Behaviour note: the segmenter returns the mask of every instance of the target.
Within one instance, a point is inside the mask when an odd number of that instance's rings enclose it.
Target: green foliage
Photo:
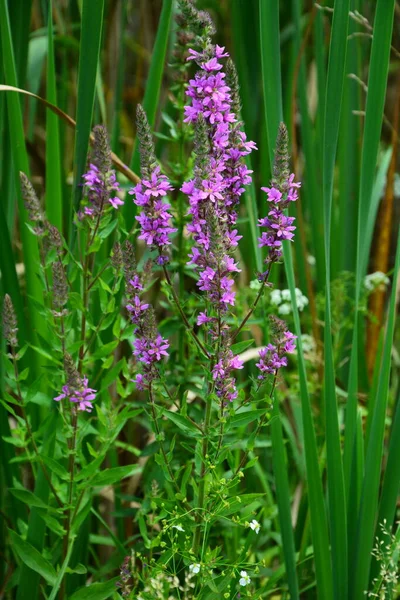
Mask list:
[[[399,87],[388,75],[398,66],[395,1],[351,0],[310,7],[305,2],[184,0],[142,4],[99,0],[30,2],[0,0],[0,177],[2,192],[0,219],[0,291],[4,317],[0,369],[0,556],[0,590],[5,599],[116,600],[215,600],[241,598],[352,600],[398,597],[400,445],[398,288],[399,284],[398,189],[386,189],[398,150],[390,142]],[[189,47],[207,52],[216,40],[228,50],[237,67],[227,67],[230,87],[241,90],[234,104],[247,135],[259,148],[244,160],[253,174],[238,210],[239,245],[233,257],[242,271],[235,276],[236,308],[226,314],[197,287],[198,272],[186,259],[193,245],[187,196],[181,192],[183,182],[205,178],[210,138],[204,118],[196,129],[185,121],[186,88],[197,67],[186,59]],[[302,182],[301,199],[287,208],[297,225],[295,243],[284,242],[282,258],[265,277],[258,222],[271,209],[259,187],[270,185],[281,121],[288,125],[292,170]],[[175,231],[165,265],[153,247],[138,238],[137,206],[128,192],[143,168],[150,174],[157,163],[174,188],[168,194]],[[297,350],[285,366],[261,381],[256,365],[261,347],[274,342],[277,315],[297,337]],[[142,336],[157,334],[169,342],[168,360],[158,361],[148,383],[134,383],[135,376],[148,372],[132,354]],[[234,371],[238,393],[232,402],[221,400],[215,374],[224,349],[243,359],[243,367]],[[382,227],[393,242],[386,257],[387,273],[365,278],[381,264],[375,237]],[[208,212],[204,224],[212,232],[209,252],[219,253],[224,230],[214,212]],[[102,173],[102,193],[81,182],[91,163]],[[218,336],[197,323],[198,313],[206,311],[218,324]],[[146,320],[131,318],[136,301],[145,303]],[[373,374],[366,370],[372,347],[377,346]],[[396,205],[390,220],[385,218],[391,191]],[[109,124],[113,155],[105,131],[95,123]],[[376,323],[380,340],[369,343]],[[20,170],[32,181],[21,186]],[[375,298],[381,298],[382,312],[376,310]],[[138,275],[142,289],[130,283]],[[133,126],[138,103],[139,126]],[[124,200],[118,209],[109,200]],[[76,128],[66,132],[63,121]]]

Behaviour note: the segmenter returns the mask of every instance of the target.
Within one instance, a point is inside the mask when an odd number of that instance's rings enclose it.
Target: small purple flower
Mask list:
[[[96,390],[88,387],[88,378],[84,376],[81,380],[81,385],[77,388],[73,388],[67,384],[62,387],[62,393],[54,398],[55,401],[59,401],[66,399],[78,405],[78,410],[82,411],[91,412],[93,407],[92,403],[95,399],[96,395]]]
[[[294,341],[297,337],[286,329],[284,322],[277,320],[278,324],[277,338],[274,344],[269,344],[264,348],[259,351],[259,361],[256,365],[260,371],[258,379],[263,380],[265,379],[267,375],[275,375],[280,368],[287,366],[287,357],[284,355],[295,352],[295,346]]]
[[[236,369],[243,369],[243,362],[238,356],[234,356],[231,350],[223,349],[220,354],[219,359],[215,365],[212,372],[212,376],[215,382],[216,395],[219,397],[222,403],[232,402],[236,399],[238,394],[235,380],[232,376],[232,371]]]
[[[91,156],[91,160],[88,171],[82,176],[84,181],[84,204],[82,209],[78,215],[81,220],[86,216],[93,217],[101,214],[107,205],[111,205],[115,210],[125,203],[116,194],[120,189],[115,172],[112,168],[111,151],[109,145],[108,136],[106,130],[103,126],[98,126],[94,128],[94,136],[95,140]]]
[[[211,322],[213,320],[210,316],[209,318],[205,312],[200,312],[197,319],[197,325],[200,326],[207,323]]]
[[[127,304],[127,309],[130,313],[131,315],[131,319],[133,323],[138,323],[141,317],[141,312],[146,310],[149,306],[149,304],[141,303],[139,296],[135,295],[133,304]]]

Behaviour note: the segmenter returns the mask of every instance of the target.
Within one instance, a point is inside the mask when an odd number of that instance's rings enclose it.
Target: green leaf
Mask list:
[[[231,348],[232,352],[236,355],[241,353],[254,344],[255,340],[253,338],[252,340],[248,340],[242,341],[232,345]]]
[[[101,583],[95,583],[88,586],[80,589],[74,593],[69,598],[69,600],[106,600],[111,597],[115,593],[116,587],[116,583],[119,579],[119,576],[107,582]]]
[[[21,538],[17,533],[11,530],[7,530],[12,540],[13,549],[17,554],[24,564],[34,571],[40,574],[49,584],[54,585],[56,580],[56,573],[53,567],[40,553],[40,552],[29,543]]]
[[[8,490],[12,495],[21,501],[29,506],[41,508],[49,510],[49,507],[39,498],[35,494],[28,490],[16,488],[12,488]]]
[[[164,411],[163,416],[164,416],[171,421],[176,425],[182,430],[192,435],[197,436],[201,435],[201,433],[197,427],[186,417],[171,411]]]
[[[90,486],[104,486],[113,484],[120,481],[125,478],[138,473],[143,469],[138,465],[136,463],[135,465],[131,465],[113,468],[105,470],[97,474],[94,478],[90,480]],[[82,484],[86,487],[87,483]]]
[[[262,417],[267,411],[267,409],[259,409],[253,410],[244,411],[237,413],[232,417],[228,421],[228,428],[235,428],[243,426],[248,424]]]

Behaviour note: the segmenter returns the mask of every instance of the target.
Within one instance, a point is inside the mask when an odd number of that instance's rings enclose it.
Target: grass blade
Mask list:
[[[386,527],[390,530],[392,526],[396,511],[396,507],[399,495],[400,487],[400,462],[398,459],[398,449],[400,446],[400,394],[398,394],[389,447],[387,463],[383,482],[377,522],[376,538],[380,541],[384,537],[381,529],[380,524],[386,523]],[[378,562],[374,556],[371,569],[371,581],[376,576],[379,566]]]
[[[91,128],[96,88],[97,67],[99,58],[103,24],[104,0],[83,0],[82,10],[81,33],[79,60],[77,112],[74,158],[73,206],[77,211],[81,198],[82,188],[80,184],[84,173]]]
[[[262,62],[262,70],[264,97],[264,101],[271,173],[274,157],[275,145],[279,124],[283,117],[282,104],[279,35],[279,3],[275,1],[267,3],[261,1],[259,6],[260,10],[260,39]],[[294,542],[293,530],[291,526],[289,489],[285,469],[281,470],[284,463],[284,447],[280,417],[272,427],[273,443],[276,443],[275,451],[277,455],[274,459],[275,475],[280,470],[279,480],[277,480],[279,513],[283,543],[284,556],[292,597],[297,598],[299,593],[295,565]],[[275,402],[275,415],[279,417],[279,408]],[[273,47],[276,53],[271,54]]]
[[[387,2],[378,0],[376,7],[369,71],[368,91],[366,102],[365,120],[361,162],[358,215],[357,243],[356,280],[356,314],[354,323],[350,371],[351,375],[346,414],[344,457],[346,484],[346,489],[349,489],[350,478],[354,477],[350,468],[352,460],[356,426],[357,404],[357,385],[356,381],[359,365],[359,324],[358,305],[362,282],[366,270],[373,229],[379,198],[376,191],[383,175],[380,168],[378,172],[377,181],[374,189],[374,180],[382,122],[390,53],[390,46],[393,23],[394,1]],[[357,576],[358,580],[351,589],[361,597],[362,591],[362,585],[366,585],[368,578],[368,574],[363,574],[361,570],[367,568],[369,552],[368,547],[363,547],[362,553],[364,558],[363,566],[354,562],[354,557],[361,551],[359,546],[350,554],[350,568],[357,566]],[[353,544],[359,544],[361,539],[356,539]],[[355,517],[349,513],[349,519]],[[386,155],[385,160],[389,160]]]
[[[29,164],[25,144],[24,133],[20,103],[13,101],[10,96],[7,101],[11,144],[13,157],[15,186],[18,203],[22,244],[25,267],[25,273],[27,289],[27,294],[40,304],[43,304],[41,283],[38,277],[39,257],[37,242],[35,238],[25,225],[27,221],[27,215],[21,193],[19,179],[19,170],[29,174]],[[6,0],[0,0],[0,23],[3,61],[5,78],[9,84],[15,86],[17,81],[11,33]],[[36,332],[45,330],[42,318],[35,309],[29,312],[29,320],[28,337],[31,342],[35,342]],[[35,365],[36,357],[32,355],[32,360]],[[20,306],[16,307],[20,312]],[[16,295],[16,302],[19,303]]]
[[[61,180],[62,164],[60,152],[59,123],[57,116],[51,111],[46,111],[46,209],[48,220],[62,232],[62,216],[63,212],[62,199],[62,185]],[[54,56],[54,44],[52,14],[52,0],[50,0],[48,25],[47,78],[47,98],[50,103],[57,105],[56,78]]]
[[[346,506],[343,469],[338,418],[338,410],[336,397],[335,374],[332,342],[330,284],[332,199],[334,170],[338,139],[346,60],[349,11],[350,4],[348,0],[343,2],[336,2],[334,7],[326,89],[326,98],[323,139],[323,187],[324,207],[326,298],[324,342],[325,352],[325,370],[324,385],[325,405],[328,488],[334,595],[337,600],[346,600],[348,592],[348,576]]]
[[[173,0],[163,0],[162,8],[159,22],[148,75],[145,92],[142,104],[147,116],[150,126],[153,128],[155,124],[155,120],[158,107],[168,43],[173,5]],[[128,228],[132,226],[136,212],[136,205],[131,202],[126,202],[124,208]],[[139,145],[136,139],[131,161],[131,168],[135,173],[139,172],[140,166]]]
[[[276,0],[271,0],[267,2],[260,0],[259,6],[260,16],[260,44],[264,100],[265,118],[267,133],[270,164],[273,165],[276,138],[277,136],[279,123],[283,120],[281,77],[279,13],[279,2]]]
[[[275,477],[280,526],[282,538],[288,584],[291,599],[295,600],[299,598],[299,593],[296,569],[295,548],[294,543],[290,504],[290,494],[287,470],[287,461],[283,438],[281,418],[278,401],[275,394],[273,410],[273,417],[271,425],[271,436],[273,449],[272,458]]]
[[[400,233],[398,234],[396,258],[386,332],[382,360],[382,365],[378,385],[373,417],[365,464],[365,472],[358,525],[357,544],[354,560],[354,577],[352,581],[352,593],[351,597],[355,600],[361,600],[368,585],[372,549],[374,538],[376,512],[377,510],[384,437],[385,421],[388,396],[391,361],[391,353],[394,333],[396,300],[396,286],[400,265]]]

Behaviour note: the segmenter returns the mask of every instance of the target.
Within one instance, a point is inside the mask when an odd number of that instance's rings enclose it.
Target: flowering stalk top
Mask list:
[[[169,260],[165,252],[166,247],[171,244],[170,235],[178,230],[171,226],[170,204],[163,201],[166,195],[173,189],[166,176],[162,174],[155,158],[154,145],[150,128],[146,115],[142,107],[138,104],[137,111],[137,133],[140,145],[141,170],[142,180],[128,193],[134,196],[134,201],[136,205],[142,208],[142,212],[136,218],[141,227],[140,239],[144,240],[147,245],[159,252],[157,260],[158,264],[164,264]]]
[[[197,286],[204,292],[218,315],[212,316],[203,311],[196,322],[200,326],[205,326],[213,339],[220,339],[219,350],[213,372],[216,392],[222,403],[234,400],[237,396],[235,381],[231,374],[234,369],[243,368],[240,362],[229,349],[230,340],[225,315],[235,303],[235,295],[233,274],[240,270],[232,255],[241,237],[235,227],[239,202],[245,188],[251,181],[251,171],[247,169],[244,159],[255,147],[255,143],[247,141],[237,114],[240,107],[237,77],[232,60],[227,65],[228,78],[221,61],[229,56],[224,47],[211,44],[208,38],[204,38],[201,52],[190,48],[188,60],[196,63],[200,69],[190,81],[186,94],[192,100],[185,108],[185,122],[195,124],[195,161],[194,178],[184,183],[181,190],[189,197],[191,223],[187,226],[195,242],[190,255],[190,264],[194,265],[199,275]]]
[[[80,218],[87,216],[92,217],[100,215],[109,204],[116,209],[125,203],[116,195],[119,190],[119,184],[116,179],[116,175],[112,167],[111,151],[106,128],[102,125],[98,125],[93,130],[94,138],[94,142],[89,169],[83,176],[84,182],[84,190],[87,202],[84,202],[82,210],[79,214]]]

